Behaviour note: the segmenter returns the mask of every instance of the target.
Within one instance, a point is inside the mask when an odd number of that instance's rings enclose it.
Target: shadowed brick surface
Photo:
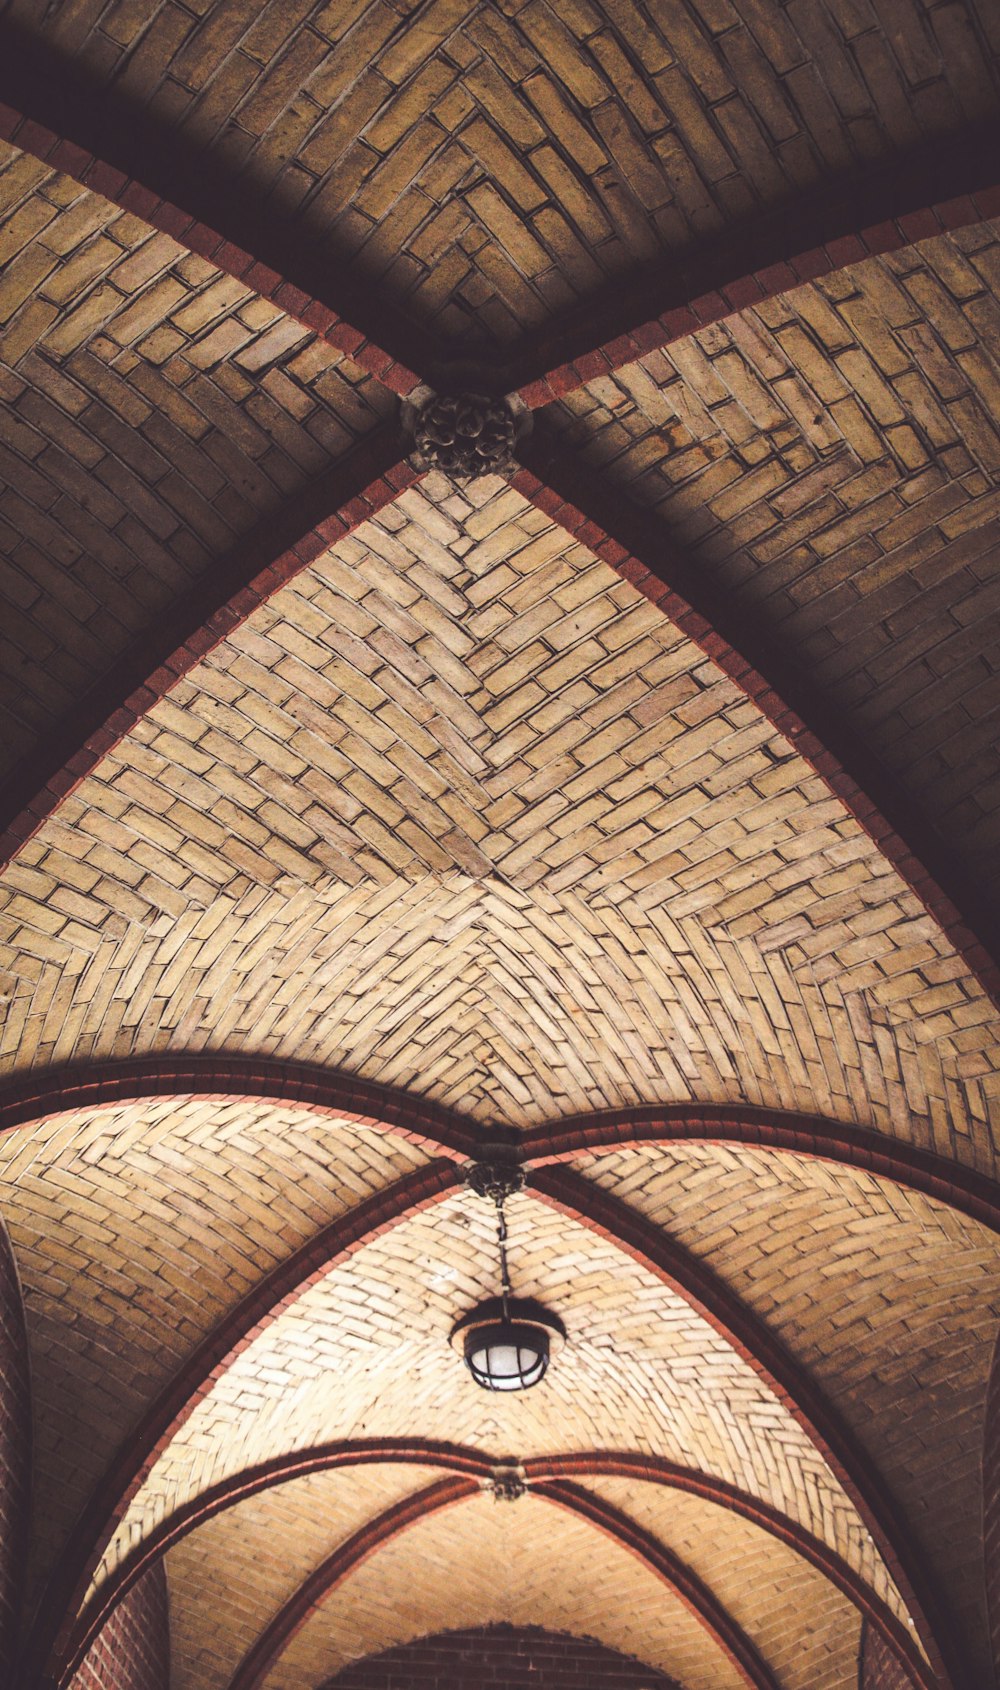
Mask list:
[[[451,1631],[425,1638],[348,1667],[327,1683],[323,1690],[453,1690],[472,1690],[479,1686],[504,1686],[506,1690],[531,1690],[541,1682],[555,1690],[674,1690],[673,1686],[639,1662],[611,1651],[586,1637],[547,1632],[536,1626],[518,1627],[503,1623],[464,1631]]]
[[[50,23],[23,0],[8,11],[115,93],[178,129],[185,143],[223,165],[234,184],[259,197],[378,293],[456,341],[508,341],[601,289],[639,262],[679,253],[833,177],[996,115],[998,96],[989,8],[972,0],[927,12],[899,1],[879,9],[799,4],[780,13],[755,1],[647,11],[634,4],[549,6],[543,0],[488,7],[443,0],[409,29],[386,0],[331,6],[221,8],[199,19],[177,3],[161,7],[152,22],[103,0],[90,0]]]
[[[145,1575],[112,1616],[72,1681],[72,1690],[172,1690],[172,1671],[167,1586],[162,1564]]]
[[[865,1625],[863,1629],[858,1671],[858,1690],[912,1690],[912,1680],[883,1638],[871,1626]]]

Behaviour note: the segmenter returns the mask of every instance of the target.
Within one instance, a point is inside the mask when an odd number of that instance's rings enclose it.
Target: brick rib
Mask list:
[[[703,1581],[675,1554],[622,1512],[582,1487],[567,1481],[552,1480],[538,1494],[589,1522],[613,1541],[625,1548],[668,1586],[705,1629],[752,1690],[778,1690],[777,1682],[753,1643]]]
[[[984,125],[953,139],[920,146],[886,164],[813,187],[798,200],[762,214],[700,246],[692,255],[664,255],[562,316],[514,349],[514,384],[532,408],[547,403],[654,350],[785,291],[858,262],[1000,214],[1000,191],[996,161],[1000,154],[1000,129]]]
[[[646,1144],[731,1143],[825,1160],[864,1171],[934,1198],[965,1214],[993,1232],[1000,1232],[1000,1186],[982,1173],[903,1140],[822,1117],[790,1112],[777,1112],[754,1106],[696,1104],[663,1105],[645,1109],[596,1112],[532,1129],[519,1142],[526,1163],[538,1168],[609,1150]]]
[[[168,692],[177,682],[276,592],[357,526],[381,510],[420,477],[399,460],[399,443],[394,425],[375,430],[323,476],[240,542],[199,581],[80,699],[76,708],[0,785],[0,872],[65,798]]]
[[[425,1098],[343,1073],[301,1063],[213,1053],[205,1056],[167,1054],[56,1069],[22,1078],[0,1089],[0,1135],[48,1116],[84,1108],[98,1111],[155,1096],[266,1099],[379,1129],[419,1145],[432,1154],[460,1161],[474,1155],[479,1137],[473,1122]]]
[[[301,232],[262,205],[262,197],[195,147],[175,129],[160,123],[140,104],[87,78],[77,63],[40,42],[9,19],[0,24],[0,137],[135,215],[254,290],[354,360],[396,394],[408,394],[420,381],[407,360],[426,366],[430,354],[421,332],[383,302],[375,310],[372,293],[348,282],[342,266],[333,266]]]
[[[850,1499],[873,1538],[913,1618],[940,1685],[969,1686],[974,1682],[931,1577],[921,1564],[875,1468],[815,1384],[744,1304],[705,1266],[645,1218],[571,1170],[548,1167],[533,1172],[531,1188],[534,1195],[618,1246],[680,1296],[728,1342],[766,1384],[806,1433]]]
[[[537,428],[520,450],[523,467],[511,476],[512,485],[529,501],[582,542],[655,605],[735,683],[823,780],[830,791],[851,813],[939,926],[995,1005],[1000,1006],[1000,915],[968,887],[966,872],[948,845],[902,790],[895,778],[843,724],[842,715],[773,641],[773,636],[749,613],[712,588],[690,559],[680,553],[662,527],[593,474],[546,429]]]
[[[547,1480],[594,1476],[615,1476],[663,1485],[692,1494],[723,1507],[753,1523],[796,1552],[841,1591],[908,1664],[919,1690],[938,1690],[938,1683],[897,1618],[856,1572],[831,1547],[778,1510],[721,1479],[672,1463],[658,1456],[617,1452],[580,1452],[529,1459],[521,1464],[529,1482],[543,1486]]]
[[[230,1314],[199,1344],[126,1441],[90,1499],[49,1580],[24,1654],[23,1681],[32,1685],[47,1658],[53,1663],[47,1669],[57,1680],[65,1676],[65,1657],[73,1625],[89,1580],[128,1505],[162,1453],[218,1379],[265,1329],[332,1269],[379,1236],[442,1199],[456,1186],[460,1177],[452,1162],[438,1159],[412,1172],[326,1227],[263,1278]]]
[[[478,1483],[470,1478],[446,1477],[389,1508],[369,1522],[322,1562],[272,1619],[242,1661],[230,1682],[229,1690],[258,1690],[279,1656],[327,1596],[378,1549],[417,1522],[478,1493]]]
[[[993,1657],[995,1686],[1000,1686],[1000,1336],[994,1348],[987,1388],[984,1422],[982,1465],[982,1508],[983,1564],[988,1618]]]

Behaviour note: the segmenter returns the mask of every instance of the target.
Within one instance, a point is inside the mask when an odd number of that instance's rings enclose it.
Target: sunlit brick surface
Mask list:
[[[473,506],[439,477],[360,530],[273,599],[158,705],[63,805],[4,876],[0,928],[16,973],[3,1058],[9,1065],[143,1051],[170,1042],[321,1060],[515,1126],[574,1111],[692,1097],[805,1109],[924,1139],[992,1167],[992,1142],[967,1128],[988,1118],[997,1066],[996,1013],[930,918],[827,788],[732,684],[626,583],[496,480],[479,485]]]

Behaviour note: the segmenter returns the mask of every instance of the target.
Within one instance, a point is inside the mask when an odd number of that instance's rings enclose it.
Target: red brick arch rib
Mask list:
[[[382,302],[374,326],[371,296],[318,255],[315,247],[273,213],[262,212],[262,197],[216,166],[175,128],[166,127],[139,103],[88,79],[78,63],[39,41],[8,17],[0,25],[0,137],[134,214],[254,290],[346,354],[394,392],[405,395],[418,383],[407,359],[429,360],[422,333]]]
[[[65,1658],[74,1623],[91,1576],[126,1509],[161,1454],[220,1377],[267,1326],[331,1270],[375,1238],[448,1196],[461,1179],[453,1161],[437,1159],[415,1170],[326,1227],[272,1271],[204,1338],[119,1450],[113,1463],[92,1495],[47,1584],[22,1662],[22,1681],[30,1686],[47,1674],[60,1681],[65,1677]]]
[[[159,1055],[39,1071],[0,1087],[0,1135],[57,1114],[83,1109],[102,1110],[157,1097],[265,1100],[373,1128],[420,1145],[430,1153],[459,1161],[474,1156],[481,1137],[472,1121],[425,1098],[337,1071],[308,1064],[213,1053],[209,1055]]]
[[[2,1218],[0,1218],[0,1682],[8,1682],[15,1651],[29,1538],[31,1454],[31,1405],[28,1344],[22,1295],[15,1259]]]
[[[385,1544],[419,1521],[475,1494],[479,1488],[474,1479],[443,1479],[390,1508],[370,1522],[318,1566],[261,1633],[232,1678],[227,1690],[258,1690],[290,1642],[326,1598],[361,1564]],[[681,1560],[625,1516],[577,1486],[555,1480],[537,1493],[594,1525],[640,1560],[685,1604],[753,1690],[778,1690],[777,1683],[755,1647],[710,1591]]]
[[[609,286],[602,294],[565,313],[514,349],[515,385],[530,407],[543,405],[654,350],[785,291],[858,262],[1000,214],[1000,191],[996,161],[1000,154],[1000,129],[985,128],[915,148],[884,164],[869,164],[863,172],[818,184],[796,199],[733,228],[689,254],[670,254],[642,267],[632,279]]]
[[[452,1474],[484,1479],[499,1462],[492,1456],[460,1446],[415,1439],[342,1441],[284,1454],[226,1479],[185,1504],[158,1524],[114,1571],[81,1616],[67,1652],[69,1674],[90,1647],[120,1603],[155,1563],[193,1530],[250,1497],[310,1474],[355,1465],[394,1463],[439,1467]],[[918,1690],[936,1690],[936,1684],[906,1631],[887,1606],[830,1546],[765,1502],[720,1479],[662,1458],[639,1453],[593,1451],[533,1457],[521,1463],[529,1484],[602,1475],[628,1478],[674,1488],[725,1508],[769,1533],[801,1556],[841,1591],[909,1666]]]
[[[825,1460],[865,1524],[898,1587],[941,1686],[971,1687],[974,1682],[936,1586],[915,1552],[874,1467],[817,1386],[746,1306],[705,1266],[652,1223],[575,1172],[562,1168],[540,1168],[532,1174],[531,1193],[610,1241],[672,1289],[729,1342],[790,1413]]]
[[[985,1174],[901,1139],[823,1117],[767,1109],[762,1107],[686,1103],[638,1109],[595,1112],[529,1130],[519,1142],[526,1163],[535,1169],[610,1151],[642,1146],[682,1146],[687,1143],[728,1144],[824,1160],[860,1170],[926,1195],[959,1211],[991,1231],[1000,1233],[1000,1186]]]
[[[62,801],[177,683],[276,592],[351,531],[394,500],[401,491],[419,479],[419,474],[400,462],[396,428],[390,425],[377,429],[274,516],[262,522],[177,601],[78,701],[70,717],[61,723],[0,784],[0,871],[10,862]]]
[[[519,448],[523,467],[511,475],[512,485],[546,515],[566,529],[652,602],[730,678],[805,760],[862,827],[932,917],[993,1002],[1000,1009],[1000,912],[986,905],[982,891],[969,889],[967,873],[949,846],[903,791],[894,776],[843,723],[842,716],[745,607],[735,608],[674,545],[666,529],[615,490],[605,487],[549,430],[540,428]]]

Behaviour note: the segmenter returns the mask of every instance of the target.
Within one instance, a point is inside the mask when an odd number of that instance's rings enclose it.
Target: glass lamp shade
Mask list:
[[[549,1336],[541,1327],[501,1320],[497,1322],[473,1328],[465,1334],[464,1351],[466,1365],[478,1385],[494,1391],[513,1391],[526,1389],[541,1381],[548,1366],[549,1354]]]
[[[472,1377],[482,1388],[497,1391],[521,1391],[538,1384],[546,1374],[551,1354],[560,1349],[566,1333],[558,1318],[534,1302],[510,1301],[506,1312],[500,1299],[494,1299],[467,1313],[458,1323],[452,1333],[452,1346],[461,1354]]]

